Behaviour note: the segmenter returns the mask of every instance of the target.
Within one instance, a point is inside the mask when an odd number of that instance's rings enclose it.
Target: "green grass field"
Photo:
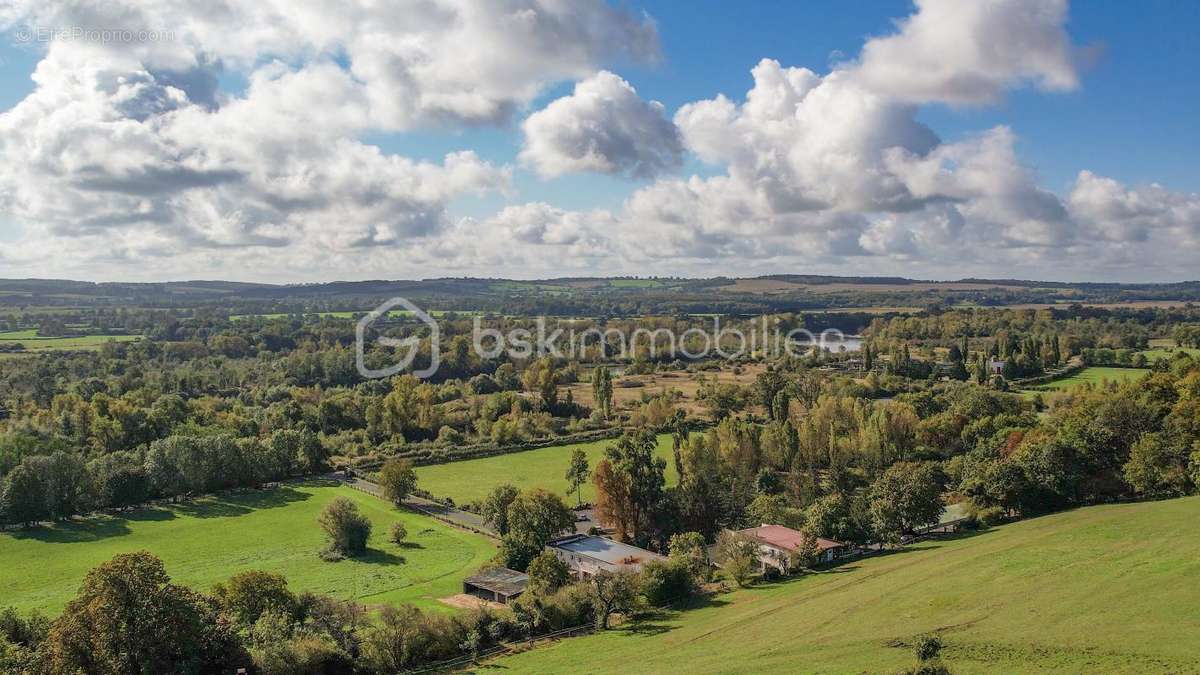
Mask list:
[[[584,448],[591,468],[603,457],[603,450],[616,440],[606,440],[586,443],[570,444],[523,451],[496,456],[420,467],[416,469],[419,487],[438,497],[451,497],[458,505],[484,498],[493,487],[508,482],[521,489],[541,487],[565,496],[569,487],[565,476],[572,452],[577,448]],[[662,433],[658,438],[657,455],[667,460],[667,484],[674,484],[677,480],[673,460],[671,435]],[[589,501],[595,496],[590,482],[581,489],[582,500]],[[574,504],[574,493],[567,502]]]
[[[1104,382],[1124,382],[1140,378],[1149,371],[1142,369],[1106,367],[1088,367],[1070,376],[1041,385],[1051,389],[1062,390],[1072,389],[1083,384],[1093,384],[1098,385]]]
[[[496,661],[478,672],[529,673],[569,672],[574,673],[893,673],[915,662],[908,644],[915,635],[937,631],[945,644],[942,657],[953,673],[1200,673],[1200,538],[1190,534],[1200,513],[1200,497],[1159,502],[1092,507],[1021,522],[953,540],[919,543],[900,553],[850,562],[828,571],[718,596],[684,612],[669,612],[601,634],[568,639]]]
[[[1140,378],[1150,371],[1144,369],[1109,367],[1088,367],[1069,376],[1038,385],[1038,389],[1026,389],[1019,392],[1023,398],[1031,399],[1040,393],[1044,396],[1057,391],[1065,391],[1073,389],[1084,384],[1101,385],[1105,382],[1124,382]],[[1049,390],[1044,392],[1042,388]]]
[[[36,330],[0,332],[0,344],[9,343],[21,343],[26,351],[71,350],[97,349],[106,342],[113,340],[120,342],[138,340],[141,336],[123,335],[91,335],[75,337],[39,337]]]
[[[382,500],[332,483],[313,482],[260,492],[250,492],[228,497],[199,499],[188,505],[137,510],[122,517],[93,517],[77,523],[0,534],[0,607],[12,605],[25,612],[36,608],[54,615],[74,596],[87,570],[120,553],[147,550],[163,559],[169,575],[177,582],[204,590],[242,570],[257,569],[285,574],[293,591],[308,590],[369,603],[411,602],[424,607],[447,608],[435,599],[461,592],[461,580],[493,556],[495,546],[486,538],[453,528],[418,514],[398,511]],[[324,546],[324,537],[316,522],[320,510],[336,496],[345,496],[357,503],[374,525],[368,556],[334,563],[321,561],[317,554]],[[409,544],[402,548],[386,540],[388,530],[393,522],[404,521],[409,533]]]
[[[1181,352],[1186,353],[1194,357],[1200,357],[1200,349],[1190,348],[1174,348],[1170,349],[1164,348],[1154,348],[1140,352],[1146,358],[1148,362],[1153,363],[1164,358],[1171,358],[1177,353]]]

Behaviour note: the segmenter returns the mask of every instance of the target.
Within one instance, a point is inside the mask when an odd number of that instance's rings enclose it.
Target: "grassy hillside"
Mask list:
[[[891,673],[914,662],[909,648],[900,644],[923,632],[938,631],[945,642],[944,659],[954,673],[1093,673],[1200,672],[1200,538],[1193,535],[1200,512],[1200,497],[1162,502],[1092,507],[1017,523],[956,540],[919,544],[904,552],[853,562],[827,572],[723,595],[698,608],[666,614],[619,630],[568,640],[500,660],[486,670],[507,673],[629,673],[674,672],[705,673]]]
[[[174,581],[205,590],[241,570],[258,569],[286,574],[294,591],[308,590],[357,599],[369,604],[404,601],[428,607],[442,607],[435,599],[461,591],[460,580],[491,557],[495,547],[485,538],[449,527],[427,517],[393,509],[388,503],[348,488],[316,483],[220,498],[208,498],[170,508],[141,509],[121,517],[102,517],[24,532],[0,533],[0,607],[12,605],[25,612],[36,608],[56,614],[75,593],[86,571],[119,553],[147,550],[163,559]],[[325,540],[315,520],[323,506],[338,495],[353,499],[374,524],[368,556],[330,564],[317,558]],[[410,544],[402,548],[386,541],[388,527],[399,519],[408,527]]]
[[[569,486],[565,476],[573,450],[583,448],[588,456],[589,466],[593,468],[602,457],[604,449],[615,442],[615,439],[591,442],[554,446],[477,459],[417,467],[418,485],[438,497],[450,497],[460,504],[481,499],[495,486],[507,482],[521,488],[541,487],[565,496]],[[658,438],[657,455],[667,460],[667,484],[674,484],[677,480],[674,468],[671,435],[662,433]],[[595,494],[590,482],[581,490],[583,501],[589,501]],[[574,503],[573,492],[568,503]]]

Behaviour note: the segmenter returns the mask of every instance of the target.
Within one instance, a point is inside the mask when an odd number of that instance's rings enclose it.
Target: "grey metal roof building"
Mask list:
[[[643,563],[653,560],[665,560],[664,556],[650,551],[603,537],[586,535],[574,535],[551,541],[546,548],[553,552],[577,574],[583,576],[590,576],[601,570],[612,572],[623,570],[639,571]]]
[[[484,570],[463,580],[463,592],[472,595],[495,602],[505,604],[525,591],[529,580],[528,575],[508,568],[499,567]]]

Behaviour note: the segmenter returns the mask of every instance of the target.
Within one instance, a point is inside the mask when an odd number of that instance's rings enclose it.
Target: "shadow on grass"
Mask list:
[[[649,622],[644,620],[631,621],[629,624],[620,627],[621,632],[631,635],[642,636],[651,636],[660,635],[669,632],[673,627],[669,625]]]
[[[378,549],[368,548],[366,552],[362,554],[348,559],[361,563],[377,565],[401,565],[407,562],[406,557]]]
[[[261,509],[274,508],[309,499],[312,495],[287,486],[267,490],[249,491],[227,496],[198,498],[194,501],[162,506],[149,506],[121,512],[86,517],[28,529],[11,531],[10,535],[15,539],[28,539],[51,543],[87,543],[128,535],[132,532],[130,523],[171,521],[181,516],[197,518],[232,517],[248,514]],[[318,487],[337,485],[332,481],[306,481],[303,486]]]
[[[227,496],[205,497],[175,505],[171,508],[181,515],[197,518],[209,518],[232,517],[243,515],[259,510],[282,507],[293,503],[310,499],[313,495],[285,486],[273,489],[249,491]]]
[[[38,527],[10,532],[12,537],[19,540],[34,540],[46,543],[66,544],[75,543],[89,543],[112,537],[127,535],[131,532],[124,518],[101,517],[84,521],[58,523],[48,527]]]
[[[722,607],[728,605],[729,601],[715,595],[701,595],[693,597],[672,607],[653,609],[643,612],[635,618],[620,624],[612,630],[634,635],[654,635],[668,632],[674,628],[668,622],[678,618],[691,611],[712,607]]]

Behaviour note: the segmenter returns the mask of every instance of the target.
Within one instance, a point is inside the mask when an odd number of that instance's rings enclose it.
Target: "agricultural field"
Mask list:
[[[293,591],[311,591],[359,600],[370,605],[408,601],[426,608],[446,608],[435,599],[459,593],[461,579],[490,559],[496,549],[490,540],[414,513],[399,511],[380,499],[330,482],[313,481],[274,489],[199,499],[187,504],[141,509],[117,516],[99,516],[32,530],[0,534],[0,606],[14,605],[22,613],[35,609],[54,616],[72,598],[87,571],[118,554],[146,550],[161,558],[173,581],[204,590],[240,571],[254,569],[285,574]],[[316,555],[324,546],[324,536],[316,522],[321,509],[337,495],[354,500],[374,525],[367,556],[339,562],[324,562]],[[402,548],[386,540],[388,530],[393,522],[403,521],[409,531],[409,543]]]
[[[593,469],[602,456],[604,450],[616,440],[603,440],[591,442],[554,446],[517,452],[490,457],[417,467],[418,486],[439,498],[450,497],[459,505],[484,498],[495,486],[508,482],[521,489],[540,487],[567,497],[568,503],[573,504],[575,499],[574,493],[568,494],[568,481],[564,478],[573,451],[580,447],[587,453],[589,464]],[[678,481],[673,463],[672,442],[670,434],[660,434],[658,438],[657,455],[667,461],[666,478],[669,486]],[[586,502],[594,498],[594,489],[590,482],[582,487],[581,498]]]
[[[67,337],[47,337],[39,336],[36,330],[30,330],[0,332],[0,345],[18,343],[24,346],[25,351],[70,350],[86,350],[97,349],[104,344],[110,341],[124,342],[138,340],[141,336],[129,335],[90,335]]]
[[[847,563],[827,571],[716,596],[683,611],[666,612],[599,634],[566,640],[501,659],[478,672],[529,673],[565,672],[580,673],[677,672],[683,667],[690,673],[894,673],[915,663],[910,645],[915,636],[936,631],[944,642],[943,660],[953,673],[1085,673],[1200,672],[1200,538],[1182,536],[1200,516],[1200,496],[1167,501],[1090,507],[1010,524],[967,537],[918,543],[901,552]]]

